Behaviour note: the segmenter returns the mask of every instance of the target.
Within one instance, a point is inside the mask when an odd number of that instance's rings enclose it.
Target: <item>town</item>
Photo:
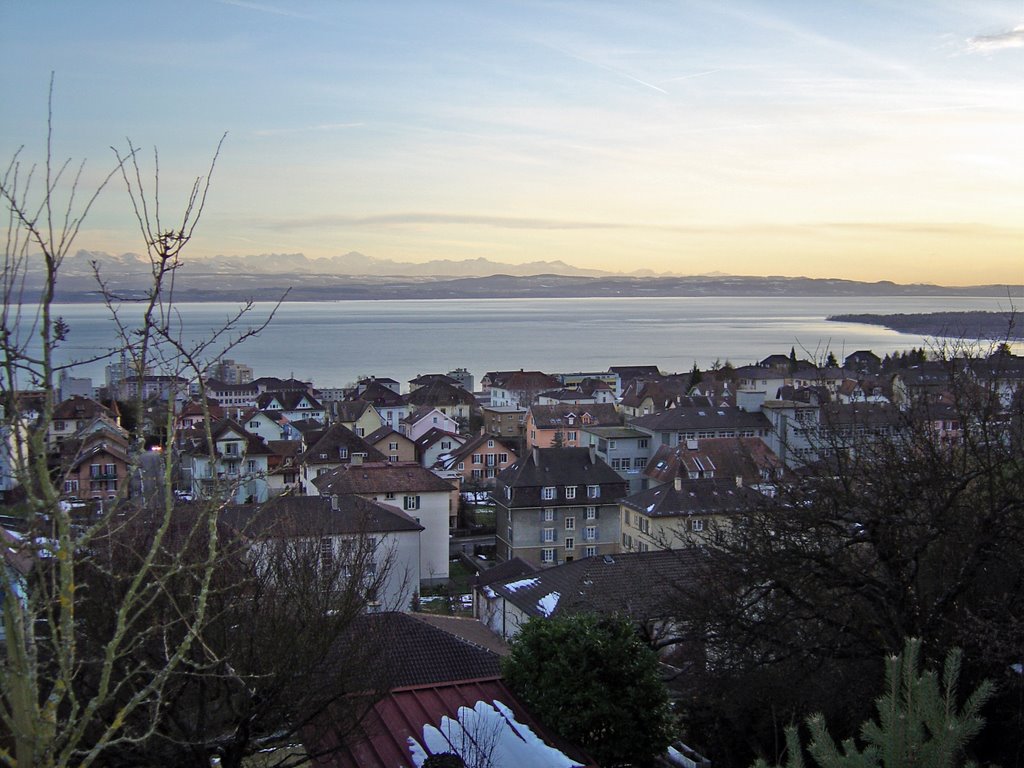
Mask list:
[[[984,353],[943,358],[919,349],[880,358],[868,349],[815,361],[779,353],[747,365],[668,373],[647,365],[611,366],[607,370],[563,373],[519,370],[485,371],[478,383],[466,368],[420,375],[405,384],[379,374],[340,388],[262,375],[245,363],[221,358],[202,379],[140,371],[124,358],[108,365],[104,384],[63,375],[44,437],[51,471],[59,475],[62,507],[83,521],[171,497],[177,515],[214,506],[222,534],[257,561],[276,544],[307,553],[314,568],[354,576],[356,613],[387,620],[394,653],[411,657],[386,682],[390,692],[364,715],[386,723],[397,712],[408,718],[416,688],[445,689],[471,708],[480,694],[467,681],[485,679],[503,703],[517,701],[503,685],[500,661],[528,623],[578,615],[623,616],[640,628],[665,670],[688,670],[713,651],[683,630],[678,589],[693,580],[709,552],[735,553],[736,529],[826,476],[842,476],[836,465],[869,455],[873,446],[901,444],[910,430],[940,453],[1001,439],[1019,426],[1024,391],[1024,359],[995,344]],[[55,557],[59,545],[44,531],[28,531],[16,512],[26,495],[18,484],[19,428],[29,433],[45,406],[46,393],[28,390],[11,394],[0,461],[8,566],[27,576],[35,560]],[[331,752],[324,765],[391,765],[377,755],[406,752],[406,732],[376,728],[326,750],[324,730],[306,725],[292,735],[311,754]],[[668,765],[730,764],[694,721],[685,720],[669,747]],[[530,721],[541,742],[587,765],[596,752],[561,742],[549,723]],[[965,406],[967,396],[988,396],[984,420]],[[693,692],[677,681],[668,687],[676,703]],[[530,719],[529,709],[513,705],[519,724]],[[34,549],[16,546],[29,534],[36,537]]]

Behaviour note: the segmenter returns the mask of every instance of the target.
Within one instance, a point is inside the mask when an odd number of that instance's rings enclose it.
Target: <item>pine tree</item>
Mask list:
[[[994,692],[992,684],[986,680],[970,695],[959,710],[956,699],[961,657],[959,649],[947,654],[940,686],[937,672],[930,670],[919,672],[921,641],[912,638],[907,640],[903,653],[886,659],[885,693],[876,701],[878,721],[870,720],[861,725],[860,738],[865,745],[862,750],[851,737],[837,745],[820,714],[808,717],[807,724],[812,736],[807,751],[815,763],[823,768],[956,768],[962,765],[965,746],[981,731],[985,721],[980,715],[981,709]],[[784,768],[805,768],[797,726],[786,729],[787,759]],[[770,768],[764,760],[755,762],[755,768]]]

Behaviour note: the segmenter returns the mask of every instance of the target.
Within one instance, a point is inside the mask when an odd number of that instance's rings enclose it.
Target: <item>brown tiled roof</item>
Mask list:
[[[775,471],[783,466],[780,460],[760,438],[733,437],[695,440],[696,448],[690,448],[684,440],[678,447],[660,446],[648,462],[644,475],[661,483],[671,483],[677,476],[686,477],[690,471],[702,471],[696,463],[709,464],[716,477],[733,479],[739,475],[747,485],[762,482],[762,470],[767,470],[773,478]]]
[[[405,405],[405,400],[402,396],[378,381],[371,381],[362,392],[353,395],[353,400],[361,400],[371,404],[377,407],[399,407]]]
[[[493,652],[503,656],[507,655],[510,649],[507,643],[479,621],[471,617],[451,616],[423,613],[416,613],[415,618],[450,634],[464,641]]]
[[[354,496],[339,496],[336,501],[328,497],[311,496],[281,495],[261,504],[229,505],[221,511],[220,521],[248,539],[313,537],[348,534],[366,534],[422,531],[423,527],[403,511],[395,507]]]
[[[677,431],[735,429],[750,429],[766,431],[770,429],[770,424],[766,416],[759,411],[745,411],[733,406],[681,406],[662,412],[638,417],[629,422],[634,426],[654,431]]]
[[[74,396],[55,405],[53,412],[53,420],[68,420],[91,419],[101,415],[112,420],[116,417],[111,410],[93,399],[79,396]]]
[[[407,395],[407,402],[412,405],[436,406],[441,405],[475,405],[476,401],[472,394],[453,383],[437,380],[418,387]]]
[[[456,490],[453,486],[428,470],[417,464],[409,462],[381,462],[341,466],[313,480],[314,484],[322,495],[339,494],[353,494],[362,495],[386,492],[446,492]]]
[[[327,429],[299,458],[302,463],[311,464],[334,464],[340,461],[349,461],[354,454],[366,453],[366,461],[376,462],[383,461],[387,458],[369,443],[341,424],[335,424]],[[347,450],[347,457],[342,459],[339,452],[342,447]]]

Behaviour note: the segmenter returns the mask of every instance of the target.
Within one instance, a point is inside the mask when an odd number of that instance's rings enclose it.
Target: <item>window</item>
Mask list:
[[[577,441],[577,431],[570,431],[566,433],[566,438],[568,442],[573,442]]]
[[[474,453],[472,456],[472,464],[478,465],[482,464],[482,454],[478,453]]]
[[[449,439],[445,441],[441,441],[440,448],[441,446],[441,450],[451,450],[452,443]]]
[[[550,508],[547,508],[543,510],[544,521],[549,522],[554,521],[554,510]]]
[[[489,448],[493,448],[494,446],[494,441],[492,440],[488,440],[487,443],[487,447]]]
[[[472,479],[481,479],[483,476],[483,469],[472,469],[471,473]]]
[[[573,550],[575,546],[575,541],[573,537],[566,537],[565,542],[565,550]]]
[[[339,458],[343,460],[349,458],[349,452],[347,447],[339,447]],[[322,455],[323,458],[326,458],[326,455]]]
[[[565,519],[565,530],[575,530],[575,516],[567,516]]]
[[[588,506],[586,509],[586,520],[595,520],[597,517],[597,507],[593,506]]]
[[[510,545],[513,541],[513,527],[510,523],[507,529],[507,539]]]
[[[638,457],[634,459],[633,464],[634,469],[640,470],[645,468],[647,463],[647,458],[642,457]]]
[[[585,546],[585,557],[595,557],[597,554],[597,547],[592,545]]]
[[[498,460],[497,458],[499,464],[504,464],[508,462],[508,453],[503,452],[498,454]]]
[[[395,498],[395,493],[393,492],[386,492],[385,495],[385,499],[388,500],[394,500]]]
[[[541,552],[541,563],[553,563],[555,559],[554,552],[554,548],[544,548]]]
[[[699,532],[704,530],[704,521],[699,519],[691,520],[691,530],[695,532]]]
[[[463,471],[465,468],[465,463],[463,462],[459,462],[457,466],[458,470]]]
[[[588,498],[600,498],[600,485],[587,485],[587,494]]]
[[[644,438],[645,439],[640,439],[637,444],[638,448],[643,449],[649,448],[648,447],[648,439]]]
[[[399,443],[397,442],[389,442],[388,447],[390,452],[391,451],[397,451],[399,448]]]
[[[416,510],[420,509],[420,496],[416,495],[417,496],[404,496],[404,510]]]
[[[486,465],[489,467],[494,467],[496,464],[496,455],[492,453],[486,455]]]
[[[575,499],[576,495],[576,490],[577,490],[575,486],[566,486],[564,490],[566,499]]]
[[[552,500],[556,498],[556,487],[544,487],[542,490],[542,499],[547,500]]]
[[[640,542],[639,545],[639,550],[642,552],[648,552],[649,550],[649,544],[645,542]]]
[[[247,461],[247,472],[251,474],[257,472],[257,462],[251,459]],[[111,467],[114,465],[110,465]]]
[[[318,468],[316,472],[316,477],[322,476],[326,474],[330,471],[328,468]]]
[[[320,553],[321,561],[325,563],[330,563],[333,559],[334,551],[333,540],[329,537],[323,537],[320,541]]]
[[[555,528],[544,528],[543,531],[542,541],[546,543],[555,542]]]
[[[597,541],[597,526],[587,526],[584,531],[584,539],[588,541]]]
[[[79,483],[78,479],[70,479],[65,481],[64,486],[64,493],[76,493],[79,489]]]

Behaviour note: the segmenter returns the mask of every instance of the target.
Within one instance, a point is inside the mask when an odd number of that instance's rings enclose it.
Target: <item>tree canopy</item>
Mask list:
[[[540,719],[562,737],[582,746],[601,765],[645,764],[665,751],[673,735],[673,718],[665,685],[658,674],[657,657],[642,641],[626,618],[579,615],[530,620],[511,644],[511,653],[504,663],[505,678],[512,689]]]

